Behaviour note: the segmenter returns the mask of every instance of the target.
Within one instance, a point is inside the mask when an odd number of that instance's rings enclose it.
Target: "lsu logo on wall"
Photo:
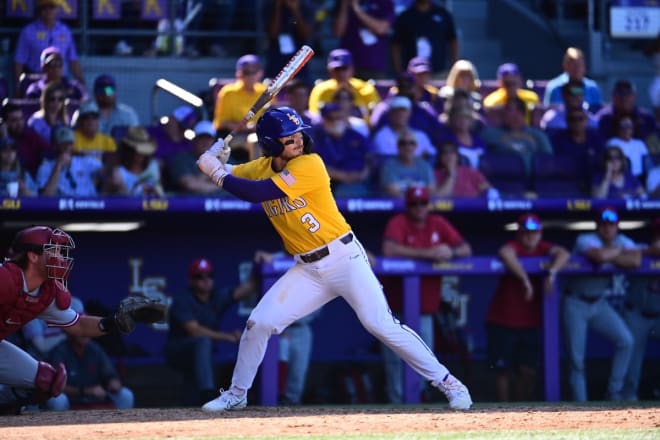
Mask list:
[[[167,305],[168,309],[172,302],[172,297],[165,293],[167,285],[167,278],[162,276],[152,277],[146,277],[142,278],[141,274],[143,262],[142,258],[129,258],[128,262],[131,273],[131,282],[129,288],[129,295],[143,296],[157,300]],[[153,329],[160,331],[167,331],[168,327],[167,318],[164,323],[157,323],[148,325]]]

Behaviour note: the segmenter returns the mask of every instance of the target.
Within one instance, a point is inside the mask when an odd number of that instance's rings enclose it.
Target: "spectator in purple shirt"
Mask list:
[[[192,150],[192,144],[185,134],[187,130],[192,130],[197,120],[197,116],[195,111],[191,106],[183,105],[178,107],[168,116],[161,118],[161,122],[157,125],[148,127],[149,135],[157,142],[157,148],[154,157],[166,163],[169,158],[178,153]]]
[[[584,165],[585,169],[593,169],[600,160],[601,153],[605,147],[605,141],[595,129],[589,129],[588,124],[588,115],[584,109],[571,109],[566,115],[566,128],[554,131],[550,136],[550,141],[553,147],[555,154],[570,156]]]
[[[53,157],[55,153],[54,149],[49,142],[44,139],[35,131],[27,125],[22,109],[11,101],[7,101],[3,106],[0,115],[6,126],[8,136],[14,140],[19,160],[24,170],[28,172],[34,177],[39,166],[43,159]]]
[[[84,85],[85,83],[74,41],[68,26],[57,19],[60,7],[58,0],[36,0],[36,19],[22,28],[17,44],[14,59],[14,69],[15,83],[18,84],[22,73],[37,73],[41,71],[40,57],[43,50],[50,46],[58,47],[65,63],[64,70],[65,75],[71,74],[77,81]]]
[[[364,80],[386,78],[391,72],[389,61],[390,39],[389,35],[395,18],[394,5],[393,0],[340,0],[335,2],[336,6],[334,13],[333,29],[335,36],[339,38],[339,47],[347,48],[353,56],[354,60],[355,76]]]
[[[40,108],[28,118],[27,124],[41,136],[45,141],[50,142],[52,129],[59,125],[69,125],[69,118],[67,108],[65,89],[60,84],[52,83],[47,85],[40,99]]]
[[[337,104],[329,103],[324,106],[321,111],[322,122],[313,127],[314,151],[323,159],[331,179],[333,193],[338,197],[353,197],[368,196],[371,191],[371,186],[369,178],[371,174],[370,154],[371,150],[371,145],[368,139],[352,129],[346,120],[345,116]]]
[[[633,136],[640,139],[644,140],[655,132],[656,128],[656,121],[654,116],[649,110],[639,107],[636,99],[637,95],[635,85],[629,80],[622,79],[617,81],[614,85],[611,97],[611,103],[603,107],[596,115],[598,122],[598,128],[601,135],[604,139],[609,139],[616,135],[618,121],[622,118],[627,116],[633,121],[634,127]]]
[[[592,182],[592,197],[602,199],[616,199],[643,196],[645,192],[638,179],[630,172],[627,160],[622,150],[618,147],[609,147],[602,152],[602,159],[599,172],[594,175]]]
[[[30,84],[26,89],[25,97],[29,99],[39,99],[48,83],[60,83],[66,91],[67,98],[78,101],[82,101],[87,99],[87,93],[85,87],[75,79],[71,79],[63,75],[64,62],[59,49],[54,46],[50,46],[42,51],[40,58],[41,70],[43,73],[43,77],[37,81]]]

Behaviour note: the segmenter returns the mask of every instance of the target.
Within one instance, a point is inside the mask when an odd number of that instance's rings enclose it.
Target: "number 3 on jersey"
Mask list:
[[[310,213],[305,213],[301,218],[301,222],[309,225],[309,226],[308,230],[311,232],[315,232],[319,230],[320,226],[320,224],[316,218]]]

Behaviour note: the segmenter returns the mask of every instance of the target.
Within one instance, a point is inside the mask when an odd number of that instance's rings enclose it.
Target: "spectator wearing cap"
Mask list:
[[[456,90],[465,90],[469,95],[473,109],[477,112],[482,111],[482,97],[480,93],[481,82],[476,68],[471,61],[464,59],[460,59],[453,64],[448,73],[445,85],[441,87],[437,94],[440,102],[435,106],[439,111],[443,111],[443,104],[452,98]]]
[[[431,159],[436,156],[436,148],[432,143],[428,135],[424,131],[413,128],[410,123],[412,110],[412,102],[408,97],[399,95],[388,100],[389,111],[387,113],[386,123],[375,131],[372,138],[375,154],[382,156],[396,156],[398,153],[397,141],[399,134],[405,131],[409,131],[413,133],[415,137],[417,147],[415,151],[415,155]]]
[[[16,46],[14,58],[14,74],[15,84],[19,84],[20,76],[24,73],[37,73],[41,71],[41,55],[44,49],[54,45],[60,51],[64,64],[64,76],[72,75],[83,86],[85,82],[72,34],[67,25],[57,19],[60,7],[59,0],[37,0],[35,4],[36,19],[28,24],[21,30]]]
[[[74,152],[82,154],[89,154],[94,156],[106,163],[113,160],[117,148],[115,140],[110,136],[100,132],[100,111],[95,101],[91,99],[82,103],[72,118],[72,124],[74,128]]]
[[[29,117],[26,124],[31,128],[47,142],[51,142],[51,132],[53,128],[59,125],[69,125],[68,105],[66,95],[66,91],[61,84],[53,83],[49,83],[46,87],[39,101],[41,107]]]
[[[470,166],[468,163],[461,163],[459,151],[455,143],[450,142],[446,142],[440,145],[434,175],[435,196],[442,197],[467,198],[472,198],[488,196],[494,198],[499,194],[496,190],[478,168]]]
[[[127,134],[119,141],[118,153],[119,165],[117,169],[118,176],[115,182],[115,193],[136,196],[153,196],[162,197],[164,193],[161,178],[160,164],[153,157],[157,147],[156,143],[149,135],[146,129],[140,126],[128,127]]]
[[[237,60],[235,74],[236,80],[223,86],[219,91],[216,99],[213,122],[219,136],[223,137],[231,131],[237,128],[245,115],[258,98],[265,91],[266,86],[262,81],[264,73],[261,62],[255,54],[245,54]],[[244,144],[247,134],[254,132],[256,122],[267,106],[264,106],[246,126],[241,132],[241,136],[235,137],[234,145]]]
[[[33,178],[44,157],[52,157],[55,153],[50,143],[50,139],[47,140],[41,137],[37,132],[27,125],[22,108],[10,100],[3,103],[0,118],[2,119],[7,130],[7,137],[14,141],[18,159],[22,168]]]
[[[352,128],[348,122],[346,113],[336,104],[331,102],[325,105],[321,111],[321,122],[313,126],[310,136],[314,139],[314,150],[323,160],[330,176],[333,193],[338,197],[353,197],[368,196],[372,191],[370,177],[372,172],[371,155],[372,148],[369,139]]]
[[[192,141],[192,149],[189,151],[184,151],[177,154],[167,161],[166,166],[167,172],[174,186],[174,190],[186,194],[207,194],[214,193],[214,195],[224,194],[208,177],[200,171],[196,163],[199,156],[204,152],[210,148],[217,138],[215,128],[212,122],[207,120],[202,120],[197,123],[194,128],[195,135]]]
[[[182,105],[173,109],[169,115],[162,117],[157,125],[148,126],[148,130],[150,137],[156,141],[157,147],[154,156],[160,161],[162,166],[179,153],[191,151],[192,145],[190,139],[194,126],[198,120],[198,114],[193,107],[186,105]]]
[[[0,136],[0,197],[20,197],[37,195],[36,186],[32,180],[31,176],[22,169],[17,153],[15,142],[12,138]]]
[[[108,135],[112,135],[113,128],[118,126],[123,127],[131,127],[141,125],[136,111],[128,105],[117,100],[117,92],[116,81],[111,75],[105,74],[101,74],[95,78],[93,88],[94,98],[99,109],[99,128],[100,132]]]
[[[345,88],[353,94],[354,98],[354,104],[358,111],[360,116],[368,120],[369,115],[374,106],[380,101],[380,96],[375,87],[368,82],[354,76],[353,56],[349,50],[342,48],[331,50],[328,56],[327,63],[327,71],[330,78],[316,84],[311,90],[309,102],[309,110],[314,115],[320,115],[320,111],[323,106],[330,102],[339,88]]]
[[[397,257],[427,261],[438,263],[471,256],[472,252],[470,245],[453,225],[444,217],[438,214],[430,213],[430,192],[426,186],[410,186],[405,193],[405,212],[393,215],[386,224],[382,242],[382,254],[386,257]],[[431,350],[434,346],[434,316],[439,312],[442,299],[443,277],[435,275],[424,275],[420,281],[420,322],[419,335]],[[402,404],[402,364],[400,359],[385,346],[382,352],[385,371],[386,393],[389,403]],[[390,308],[396,317],[401,317],[403,302],[403,289],[401,276],[379,276]]]
[[[394,70],[398,73],[403,72],[408,61],[416,56],[423,56],[431,60],[433,76],[440,76],[446,69],[447,63],[452,64],[459,59],[459,47],[456,28],[453,16],[445,7],[438,5],[431,0],[415,0],[409,6],[398,15],[394,23],[393,32],[391,39],[391,50]]]
[[[562,306],[562,317],[569,367],[569,382],[572,393],[573,400],[581,402],[588,400],[585,364],[585,353],[588,330],[593,330],[605,337],[612,345],[613,352],[611,370],[605,394],[605,400],[621,401],[625,375],[629,365],[633,347],[633,337],[624,320],[609,302],[608,297],[616,297],[623,298],[626,294],[627,281],[623,271],[639,267],[642,256],[641,250],[631,238],[619,232],[619,215],[613,207],[604,207],[599,210],[596,217],[596,231],[579,234],[573,250],[574,255],[585,258],[591,263],[597,266],[608,264],[615,268],[616,274],[595,274],[568,277],[565,289],[566,294]],[[596,400],[602,399],[603,395],[597,394]]]
[[[585,89],[583,83],[578,81],[568,81],[559,88],[561,93],[561,102],[554,105],[546,110],[543,114],[539,123],[539,128],[548,132],[554,131],[567,128],[567,113],[574,110],[582,111],[587,118],[587,127],[591,130],[596,130],[598,123],[593,113],[587,110],[584,99],[585,93]]]
[[[634,197],[640,197],[645,194],[644,189],[639,180],[631,173],[630,169],[629,162],[621,148],[617,146],[612,146],[600,151],[600,162],[592,177],[591,192],[593,198],[602,199],[622,199]]]
[[[417,145],[416,135],[412,131],[404,130],[399,133],[396,141],[398,152],[396,156],[384,159],[380,169],[380,188],[382,193],[387,196],[402,199],[405,195],[408,188],[418,186],[423,186],[427,188],[431,194],[435,193],[436,185],[432,166],[428,161],[421,157],[416,155]]]
[[[562,64],[563,72],[549,81],[546,85],[543,100],[543,106],[547,108],[552,106],[561,105],[563,101],[561,89],[566,83],[572,82],[576,82],[581,84],[584,91],[584,101],[586,109],[594,114],[601,108],[603,104],[600,88],[596,82],[586,76],[586,64],[584,52],[580,49],[575,47],[569,47],[566,51],[563,57]]]
[[[59,49],[54,46],[50,46],[42,51],[40,58],[41,70],[43,77],[29,85],[26,90],[25,98],[30,99],[39,99],[43,92],[47,84],[52,82],[61,84],[65,90],[68,99],[76,101],[82,101],[87,99],[87,92],[84,85],[80,83],[75,79],[64,76],[63,71],[64,62]]]
[[[52,143],[56,152],[56,159],[44,159],[37,172],[36,181],[40,195],[49,196],[84,197],[95,197],[99,194],[98,187],[100,183],[101,173],[103,166],[98,157],[94,155],[88,155],[74,154],[74,132],[69,126],[58,126],[53,130]]]
[[[355,76],[364,80],[386,78],[391,70],[390,61],[390,33],[396,16],[393,0],[341,0],[335,3],[335,8],[333,12],[333,33],[339,40],[339,46],[348,49],[354,57]]]
[[[504,63],[499,66],[497,70],[497,80],[498,88],[486,96],[483,100],[484,109],[487,113],[498,113],[510,99],[517,97],[525,103],[526,113],[525,112],[527,125],[532,125],[532,112],[538,107],[540,102],[538,96],[534,91],[523,88],[523,80],[521,72],[518,66],[513,63]],[[496,114],[488,116],[495,121],[499,120]]]
[[[639,400],[640,384],[644,362],[644,357],[649,336],[660,335],[660,277],[656,274],[651,276],[637,276],[632,279],[625,299],[623,316],[633,336],[634,344],[631,359],[624,379],[623,400],[634,401]],[[660,217],[655,217],[649,223],[650,240],[643,251],[644,255],[655,258],[660,257]]]
[[[187,276],[188,290],[174,296],[169,310],[169,330],[164,350],[165,359],[170,366],[184,375],[184,394],[182,404],[197,406],[217,395],[214,354],[217,342],[226,342],[237,343],[241,336],[241,330],[225,331],[220,329],[224,313],[234,304],[252,294],[258,289],[255,278],[251,277],[238,286],[215,289],[215,274],[213,264],[208,258],[196,258],[188,264]]]
[[[656,123],[654,115],[647,109],[637,105],[637,95],[635,86],[630,80],[624,79],[620,79],[615,82],[611,94],[611,103],[606,105],[595,114],[598,121],[598,129],[601,135],[604,139],[608,139],[614,136],[618,128],[617,124],[622,117],[629,117],[633,123],[633,136],[645,141],[648,137],[655,133],[656,127]]]
[[[532,213],[525,213],[518,218],[516,235],[499,248],[498,254],[504,265],[506,272],[500,278],[487,310],[486,319],[487,342],[489,366],[495,374],[495,390],[498,401],[530,401],[541,400],[536,391],[537,373],[540,366],[542,341],[541,334],[543,296],[553,294],[557,275],[570,259],[570,253],[564,247],[543,239],[543,226],[538,216]],[[529,276],[520,259],[529,257],[548,257],[546,274]]]
[[[310,43],[313,33],[313,28],[315,21],[314,15],[316,6],[312,0],[282,1],[263,1],[262,13],[263,21],[268,41],[265,57],[265,77],[273,79],[287,63],[298,49],[302,46]],[[305,65],[295,76],[307,84],[311,84],[309,66]]]

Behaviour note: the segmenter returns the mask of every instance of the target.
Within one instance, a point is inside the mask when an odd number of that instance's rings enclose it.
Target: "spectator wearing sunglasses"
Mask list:
[[[600,168],[593,176],[592,181],[592,197],[602,199],[617,199],[629,197],[640,197],[645,195],[644,189],[637,178],[629,171],[628,161],[621,148],[612,146],[602,150]]]
[[[405,212],[394,215],[388,222],[385,229],[382,246],[383,256],[418,259],[434,262],[444,262],[459,258],[471,256],[472,252],[470,245],[453,225],[444,217],[438,214],[430,213],[430,193],[428,187],[416,185],[408,188],[405,193]],[[434,343],[434,316],[441,310],[443,277],[434,275],[420,277],[420,328],[418,333],[428,347],[433,351]],[[386,394],[390,403],[400,404],[402,400],[402,360],[388,348],[383,346],[383,357],[386,379]],[[383,276],[380,279],[386,293],[388,303],[396,318],[402,314],[403,293],[401,277]]]
[[[613,274],[600,273],[569,277],[565,290],[566,294],[562,306],[562,317],[569,367],[569,381],[573,400],[581,402],[588,400],[585,361],[585,353],[588,331],[592,330],[600,334],[611,343],[613,351],[610,375],[604,395],[599,393],[591,398],[618,401],[623,399],[624,378],[628,368],[633,348],[633,336],[621,315],[612,306],[607,297],[617,297],[622,298],[626,295],[627,283],[624,270],[637,268],[641,263],[642,251],[633,240],[619,231],[619,214],[614,208],[606,207],[599,210],[596,217],[596,231],[578,234],[573,253],[585,258],[597,267],[606,264],[613,265],[617,272]]]
[[[531,401],[540,399],[536,392],[537,372],[540,366],[541,352],[541,332],[543,296],[552,294],[557,274],[566,264],[571,254],[563,247],[543,239],[543,227],[540,218],[532,213],[525,213],[518,218],[516,237],[507,242],[499,249],[498,253],[507,271],[499,280],[486,315],[487,339],[489,366],[495,373],[495,384],[496,394],[499,401]],[[529,276],[521,262],[520,257],[549,257],[546,275]]]
[[[219,342],[237,343],[241,336],[241,330],[225,331],[220,329],[224,313],[234,304],[250,295],[257,290],[256,280],[251,276],[243,283],[235,287],[215,288],[214,266],[208,258],[197,258],[190,262],[187,272],[188,290],[175,296],[169,310],[169,331],[164,351],[167,364],[184,375],[182,404],[188,406],[196,406],[214,397],[217,393],[213,355]]]
[[[67,109],[67,104],[66,91],[61,84],[51,83],[46,86],[40,99],[40,108],[29,117],[27,121],[27,125],[40,135],[46,142],[51,142],[51,131],[56,127],[62,125],[69,125],[69,117]]]
[[[410,130],[404,130],[397,136],[397,144],[398,154],[394,157],[385,159],[380,170],[380,181],[381,191],[386,195],[391,197],[402,198],[404,197],[408,188],[421,185],[427,187],[430,193],[434,194],[436,185],[432,165],[425,159],[416,155],[417,145],[417,139],[414,132]]]
[[[54,46],[50,46],[43,50],[40,57],[41,72],[43,73],[43,77],[29,85],[24,96],[29,99],[39,99],[43,92],[47,84],[52,83],[61,84],[65,91],[66,97],[71,100],[80,101],[87,99],[87,94],[85,86],[76,80],[68,77],[64,75],[64,61],[60,50]]]

